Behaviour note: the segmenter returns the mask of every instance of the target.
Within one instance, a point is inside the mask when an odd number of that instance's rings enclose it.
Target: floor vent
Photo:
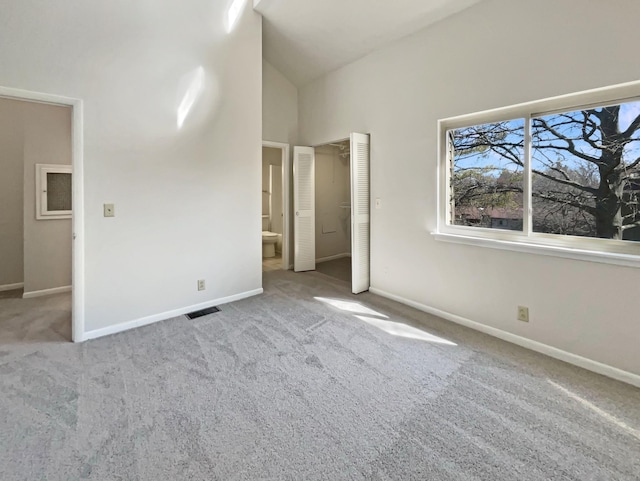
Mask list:
[[[186,317],[191,320],[200,317],[210,314],[214,313],[219,312],[220,308],[214,306],[212,307],[207,308],[197,311],[196,311],[186,314]]]

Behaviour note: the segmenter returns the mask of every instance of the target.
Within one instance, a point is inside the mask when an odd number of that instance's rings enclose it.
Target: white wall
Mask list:
[[[0,98],[0,266],[0,286],[4,286],[23,282],[23,148],[22,111],[20,102]]]
[[[71,108],[62,106],[49,105],[31,102],[22,102],[22,122],[24,133],[24,175],[22,180],[24,184],[24,291],[26,293],[71,285],[72,256],[72,232],[71,219],[36,220],[36,195],[35,188],[36,164],[71,164],[72,159],[71,148]]]
[[[339,206],[344,203],[350,204],[350,183],[349,158],[338,154],[338,148],[327,146],[323,146],[315,148],[315,235],[316,259],[321,259],[338,255],[350,253],[350,211]]]
[[[84,99],[85,233],[85,256],[86,330],[93,330],[224,297],[261,288],[260,196],[261,120],[261,20],[248,1],[235,29],[228,34],[225,24],[230,1],[188,0],[180,2],[111,2],[12,0],[3,4],[0,25],[0,86],[11,87]],[[202,89],[181,129],[177,124],[178,109],[190,85],[197,92],[199,68],[203,68]],[[102,203],[115,203],[115,218],[102,217]],[[198,293],[196,280],[207,280],[207,289]]]
[[[286,143],[293,145],[297,142],[298,116],[298,89],[288,79],[264,59],[262,63],[263,85],[263,104],[262,108],[263,130],[263,140]]]
[[[640,333],[636,300],[640,276],[639,269],[437,242],[429,235],[436,227],[436,119],[640,79],[640,63],[636,61],[640,4],[634,0],[603,2],[593,0],[537,1],[487,0],[422,32],[391,45],[308,85],[300,91],[300,142],[312,145],[344,136],[344,132],[358,131],[371,133],[371,166],[372,198],[382,198],[382,209],[372,210],[371,283],[376,288],[589,358],[640,375],[638,344]],[[530,306],[530,324],[515,321],[517,304]]]

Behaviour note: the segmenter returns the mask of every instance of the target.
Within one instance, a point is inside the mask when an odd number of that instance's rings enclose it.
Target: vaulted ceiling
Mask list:
[[[325,74],[349,63],[395,40],[415,32],[475,4],[481,0],[254,0],[254,8],[263,15],[263,57],[296,85],[301,86]]]

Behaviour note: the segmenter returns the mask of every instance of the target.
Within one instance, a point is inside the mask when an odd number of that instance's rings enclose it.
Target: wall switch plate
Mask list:
[[[198,291],[202,291],[206,289],[205,284],[205,280],[203,279],[199,280],[197,282]]]
[[[104,204],[103,207],[104,213],[104,217],[114,217],[115,215],[115,211],[114,204]]]
[[[528,307],[524,306],[518,306],[517,311],[517,319],[520,321],[525,322],[529,322],[529,311]]]
[[[381,209],[381,200],[380,198],[376,198],[375,201],[375,208],[377,209]]]

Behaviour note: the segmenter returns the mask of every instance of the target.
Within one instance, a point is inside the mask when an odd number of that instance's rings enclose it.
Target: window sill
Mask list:
[[[435,239],[439,241],[504,250],[529,253],[585,261],[617,265],[636,268],[640,267],[640,256],[629,254],[595,251],[549,245],[484,238],[463,235],[435,232],[431,232]]]

